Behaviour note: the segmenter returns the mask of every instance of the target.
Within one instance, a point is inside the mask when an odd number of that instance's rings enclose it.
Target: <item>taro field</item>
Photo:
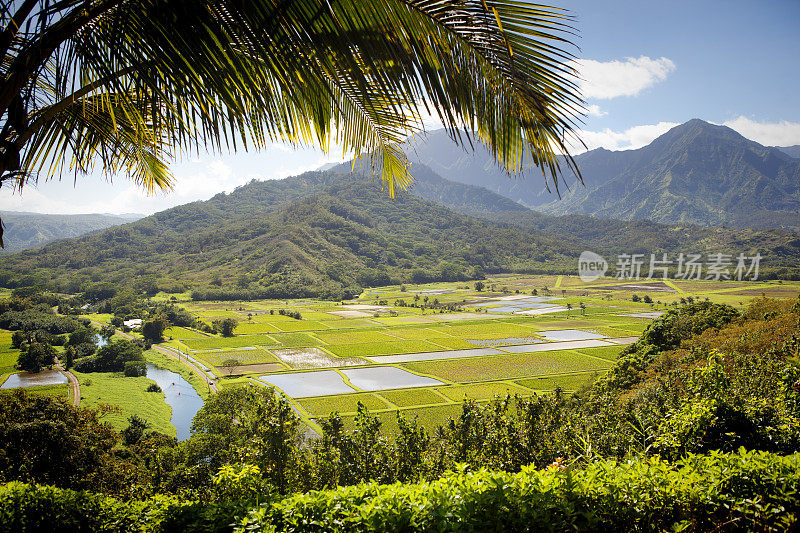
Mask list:
[[[167,345],[194,359],[216,377],[220,388],[248,382],[275,389],[286,397],[310,428],[319,431],[318,420],[338,411],[349,424],[360,405],[379,415],[388,429],[396,427],[397,415],[416,417],[430,430],[458,413],[465,398],[484,403],[498,397],[547,394],[555,390],[576,391],[609,371],[626,345],[635,341],[652,320],[682,302],[707,299],[740,307],[761,294],[797,297],[800,284],[791,282],[641,281],[630,283],[608,278],[584,284],[578,277],[509,275],[485,280],[486,289],[477,292],[473,283],[448,283],[386,287],[367,290],[356,300],[341,302],[316,301],[180,302],[205,323],[229,317],[239,321],[233,337],[211,335],[187,328],[170,328]],[[301,319],[281,315],[281,310],[299,312]]]

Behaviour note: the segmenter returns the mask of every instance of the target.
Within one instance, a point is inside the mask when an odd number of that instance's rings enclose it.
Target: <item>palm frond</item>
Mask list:
[[[433,112],[456,142],[472,143],[474,133],[513,176],[524,172],[529,161],[541,169],[558,190],[561,154],[571,166],[565,138],[574,132],[582,106],[571,66],[571,17],[560,9],[507,0],[355,0],[274,2],[259,0],[107,0],[50,2],[39,0],[24,26],[11,36],[2,59],[4,79],[0,97],[12,95],[2,110],[6,125],[1,136],[23,154],[21,172],[33,173],[40,167],[51,177],[66,157],[77,172],[87,171],[97,160],[110,175],[122,170],[150,191],[169,186],[168,159],[176,152],[259,148],[276,141],[329,148],[334,141],[356,156],[372,161],[391,194],[410,182],[408,164],[400,148],[408,135],[423,131],[423,117]],[[35,45],[60,33],[70,30],[37,68],[26,72],[22,59],[34,57]],[[0,13],[3,28],[11,28],[15,14],[7,9]],[[12,121],[14,105],[23,106],[27,119]]]

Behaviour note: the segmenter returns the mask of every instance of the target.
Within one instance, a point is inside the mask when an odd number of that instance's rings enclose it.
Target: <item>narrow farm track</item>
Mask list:
[[[153,343],[152,348],[161,353],[173,359],[176,359],[190,369],[194,373],[203,378],[208,386],[210,391],[215,394],[218,392],[217,384],[212,380],[208,378],[207,374],[193,363],[184,357],[182,357],[176,352],[174,350],[154,344]],[[119,330],[116,330],[118,334],[130,340],[135,340],[135,337]],[[106,325],[95,321],[90,322],[96,326],[101,327],[107,326]]]
[[[56,368],[67,378],[70,384],[70,394],[72,399],[72,403],[75,407],[79,406],[81,397],[80,390],[80,386],[79,382],[74,374],[64,368],[64,367],[60,360],[57,360]]]

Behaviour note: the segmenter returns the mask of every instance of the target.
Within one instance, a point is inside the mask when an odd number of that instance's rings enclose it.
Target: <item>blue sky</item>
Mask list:
[[[585,118],[581,138],[591,148],[623,149],[641,147],[674,125],[696,118],[731,126],[745,136],[766,145],[800,145],[800,21],[800,0],[715,0],[674,0],[667,2],[615,0],[563,0],[555,4],[573,11],[580,34],[577,66],[584,77],[584,92],[591,114]],[[175,192],[147,197],[121,175],[108,184],[99,174],[79,177],[75,187],[72,175],[26,188],[21,195],[0,188],[0,211],[20,210],[50,213],[152,213],[175,205],[208,198],[221,191],[228,191],[253,179],[275,179],[297,174],[343,158],[341,153],[326,155],[314,149],[294,150],[281,144],[262,152],[245,154],[205,154],[180,159],[171,167],[176,178]]]

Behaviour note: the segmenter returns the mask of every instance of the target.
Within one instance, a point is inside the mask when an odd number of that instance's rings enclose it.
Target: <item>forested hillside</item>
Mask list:
[[[138,215],[107,215],[103,214],[57,215],[22,212],[3,212],[2,217],[4,228],[3,238],[5,247],[0,249],[0,253],[8,254],[22,250],[40,247],[54,240],[77,237],[91,232],[134,221],[142,217]]]
[[[762,275],[795,276],[800,242],[795,234],[777,231],[732,231],[706,228],[660,226],[652,223],[603,221],[584,218],[542,216],[490,195],[482,204],[468,200],[481,191],[434,179],[420,180],[420,189],[433,198],[441,194],[462,207],[480,204],[481,215],[498,219],[494,222],[463,215],[405,192],[392,199],[367,177],[330,172],[311,172],[284,180],[253,182],[227,194],[169,209],[138,221],[73,240],[53,243],[39,250],[23,252],[0,259],[0,284],[11,287],[43,284],[59,291],[74,293],[103,282],[147,292],[195,290],[195,298],[235,298],[320,296],[335,299],[354,294],[368,286],[441,280],[452,281],[473,279],[485,272],[573,273],[581,251],[588,248],[605,253],[659,252],[730,253],[762,253]]]

